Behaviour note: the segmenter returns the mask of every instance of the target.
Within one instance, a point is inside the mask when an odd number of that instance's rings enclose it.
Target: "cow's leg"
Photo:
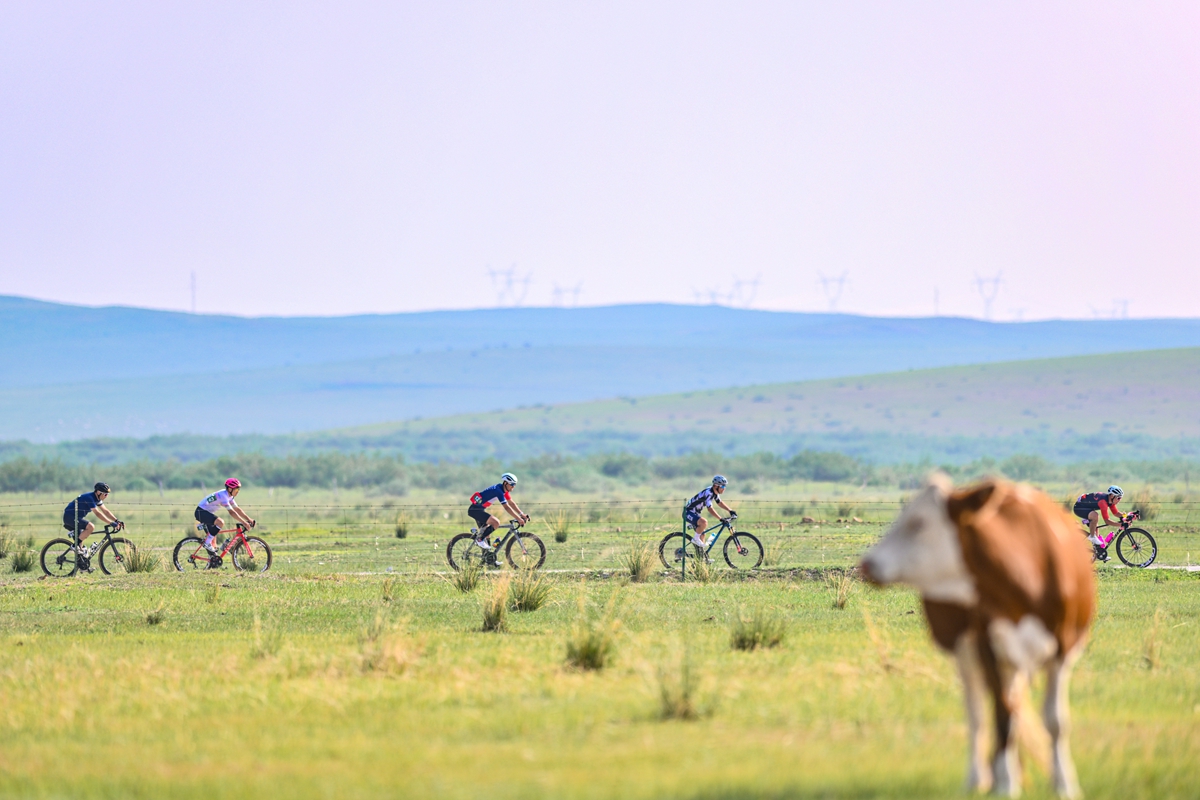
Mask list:
[[[1021,770],[1016,744],[1016,727],[1020,696],[1021,674],[1011,665],[998,658],[989,636],[980,636],[978,649],[985,677],[994,702],[995,748],[992,767],[993,777],[992,793],[1010,797],[1019,797],[1021,790]]]
[[[1051,738],[1053,779],[1056,791],[1061,797],[1076,798],[1082,796],[1069,746],[1069,705],[1068,686],[1071,671],[1081,647],[1077,647],[1066,656],[1053,659],[1047,667],[1047,681],[1044,708],[1044,719],[1046,728]]]
[[[963,685],[968,725],[969,760],[966,787],[968,791],[987,791],[992,786],[992,772],[987,757],[984,719],[987,684],[979,653],[977,637],[972,631],[961,636],[955,644],[954,652]]]

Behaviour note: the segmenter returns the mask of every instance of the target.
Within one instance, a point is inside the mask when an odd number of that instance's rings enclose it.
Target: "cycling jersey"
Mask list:
[[[198,505],[199,508],[211,513],[216,513],[219,508],[231,508],[238,507],[234,499],[227,490],[223,489],[215,493],[209,495],[202,500]]]
[[[470,499],[470,503],[479,505],[484,508],[488,507],[492,502],[508,503],[511,499],[510,494],[504,490],[503,484],[496,484],[472,495]]]
[[[64,523],[67,519],[73,521],[77,519],[81,520],[98,507],[103,505],[103,501],[99,500],[94,491],[83,493],[65,507],[63,515]]]
[[[1080,495],[1077,499],[1073,510],[1076,515],[1086,519],[1092,510],[1100,510],[1106,524],[1110,522],[1108,511],[1111,510],[1115,514],[1123,516],[1117,507],[1119,500],[1110,502],[1108,492],[1095,492]]]
[[[719,496],[711,486],[698,493],[685,503],[684,512],[699,513],[702,508],[711,508],[715,502],[719,502]]]

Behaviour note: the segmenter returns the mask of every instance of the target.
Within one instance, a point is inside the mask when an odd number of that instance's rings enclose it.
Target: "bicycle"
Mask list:
[[[726,562],[732,569],[755,569],[762,565],[764,550],[760,540],[750,534],[737,532],[733,524],[736,517],[732,516],[728,518],[722,518],[720,524],[713,529],[713,537],[705,548],[695,545],[687,534],[686,523],[682,532],[669,534],[661,540],[658,550],[660,559],[667,570],[679,569],[679,563],[685,556],[683,548],[690,544],[696,552],[698,557],[704,557],[711,563],[710,552],[716,545],[723,531],[728,529],[729,533],[722,550]],[[677,538],[678,542],[671,544]]]
[[[113,537],[112,533],[124,529],[124,524],[106,524],[101,531],[104,541],[98,545],[84,546],[75,542],[73,537],[51,539],[40,552],[40,564],[46,576],[57,578],[71,577],[81,570],[90,573],[95,571],[90,562],[96,556],[102,571],[105,575],[113,575],[118,566],[123,566],[136,550],[135,545],[124,537]]]
[[[520,530],[522,523],[512,519],[507,525],[497,529],[494,533],[505,532],[498,541],[494,541],[494,550],[488,551],[476,545],[478,529],[471,529],[471,533],[461,533],[452,538],[446,547],[446,558],[451,568],[457,571],[477,562],[483,566],[499,569],[501,565],[498,556],[502,548],[509,564],[514,569],[538,569],[544,564],[546,553],[545,544],[535,534]]]
[[[220,530],[220,534],[232,534],[225,542],[219,552],[213,553],[204,547],[202,535],[189,535],[177,543],[172,554],[172,561],[178,571],[183,572],[190,568],[197,571],[220,569],[223,565],[225,556],[229,554],[236,571],[252,570],[265,573],[272,565],[272,550],[265,540],[257,536],[246,536],[246,527],[239,523],[234,529]],[[261,558],[261,568],[258,563]]]
[[[1108,547],[1115,544],[1117,555],[1123,563],[1130,567],[1146,568],[1156,560],[1157,546],[1153,537],[1144,529],[1131,527],[1132,523],[1140,518],[1140,512],[1135,510],[1126,515],[1125,520],[1117,524],[1122,530],[1107,544],[1102,546],[1092,543],[1092,561],[1108,562]],[[1090,534],[1090,529],[1085,521],[1083,526],[1086,532]],[[1113,523],[1098,526],[1098,530],[1105,527],[1112,527]]]

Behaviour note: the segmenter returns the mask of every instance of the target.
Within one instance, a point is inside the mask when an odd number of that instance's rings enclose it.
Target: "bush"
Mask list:
[[[12,552],[12,556],[10,562],[12,572],[17,573],[24,573],[32,570],[35,563],[35,556],[32,550],[21,548]]]
[[[1140,518],[1147,521],[1155,519],[1159,515],[1161,508],[1161,504],[1153,493],[1148,489],[1144,489],[1137,494],[1133,500],[1133,504],[1134,510],[1140,511]]]
[[[407,515],[402,513],[397,518],[395,526],[395,537],[399,539],[403,539],[407,538],[409,531],[409,523]]]
[[[616,637],[620,624],[617,618],[618,592],[613,591],[604,611],[598,615],[591,614],[587,601],[585,592],[581,591],[578,614],[572,628],[566,647],[566,661],[572,667],[583,670],[599,671],[610,663],[615,653]]]
[[[534,611],[542,607],[548,599],[552,588],[547,578],[538,571],[530,569],[518,570],[515,578],[510,582],[510,606],[512,610],[520,612]]]
[[[731,627],[731,647],[737,650],[750,651],[760,648],[773,648],[781,643],[786,632],[786,621],[777,612],[758,606],[748,613],[743,610],[739,612]]]
[[[631,582],[638,583],[646,582],[651,575],[656,557],[654,543],[633,541],[626,552],[621,557],[622,565],[629,576]]]
[[[145,550],[131,546],[125,554],[123,563],[125,570],[129,573],[149,573],[159,571],[163,563],[162,556],[147,549]]]
[[[461,569],[454,573],[450,579],[451,584],[462,593],[470,593],[476,588],[483,574],[483,566],[476,560],[472,560],[465,564]]]
[[[482,612],[483,620],[482,631],[487,632],[503,632],[507,630],[507,615],[509,604],[510,577],[506,576],[495,582],[490,594],[482,601]]]

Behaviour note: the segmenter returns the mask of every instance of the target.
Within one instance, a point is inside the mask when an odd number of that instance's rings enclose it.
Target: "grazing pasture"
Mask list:
[[[283,569],[264,576],[145,574],[52,581],[6,574],[0,580],[0,793],[7,797],[698,797],[932,797],[958,794],[966,744],[954,666],[929,643],[915,594],[854,586],[843,609],[836,608],[834,587],[819,574],[778,572],[699,585],[656,575],[648,583],[630,584],[613,577],[552,574],[550,600],[536,612],[508,612],[505,633],[483,633],[481,605],[498,584],[493,574],[468,594],[428,571],[389,576],[290,574]],[[1084,789],[1091,798],[1193,797],[1200,765],[1200,576],[1183,572],[1101,570],[1099,620],[1073,686],[1075,752]],[[616,617],[614,654],[600,671],[568,665],[567,645],[582,624],[581,599],[592,624],[604,625],[607,608]],[[755,616],[781,620],[786,631],[778,646],[743,650],[731,647],[731,632]],[[1048,796],[1047,775],[1032,770],[1032,797]]]

